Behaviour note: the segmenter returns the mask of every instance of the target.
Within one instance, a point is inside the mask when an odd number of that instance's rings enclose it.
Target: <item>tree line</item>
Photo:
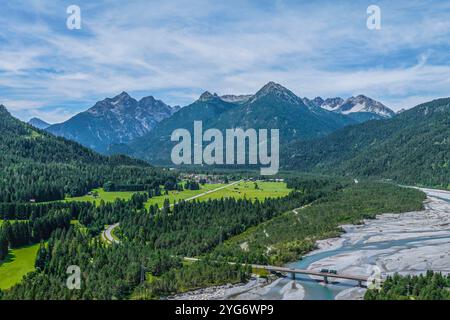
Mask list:
[[[388,277],[383,283],[381,289],[370,289],[366,291],[364,298],[366,300],[450,300],[450,276],[440,273],[431,271],[427,271],[426,274],[401,276],[402,275],[397,274]]]

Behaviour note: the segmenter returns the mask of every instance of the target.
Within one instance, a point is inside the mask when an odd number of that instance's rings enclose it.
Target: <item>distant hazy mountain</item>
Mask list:
[[[38,118],[34,117],[28,121],[28,125],[29,124],[39,129],[45,129],[51,125],[51,124],[48,123]]]
[[[294,93],[280,85],[270,81],[253,96],[238,99],[234,96],[225,96],[225,99],[234,103],[226,102],[223,97],[207,92],[203,93],[197,101],[190,105],[183,108],[171,117],[160,122],[154,129],[144,136],[133,141],[127,147],[123,145],[117,145],[110,151],[119,153],[124,152],[149,161],[153,163],[168,163],[170,159],[170,151],[174,144],[170,139],[171,132],[178,128],[185,128],[192,132],[194,120],[202,120],[204,131],[208,128],[217,128],[222,130],[239,127],[245,129],[253,128],[280,129],[280,144],[286,143],[297,138],[312,138],[330,133],[339,128],[356,122],[347,116],[317,108],[311,111]]]
[[[341,129],[325,137],[308,141],[297,141],[285,146],[282,156],[282,163],[285,168],[303,171],[315,171],[356,176],[373,176],[385,178],[412,184],[417,183],[439,187],[449,187],[450,175],[450,98],[436,100],[416,106],[399,114],[392,118],[388,118],[377,121],[371,121]]]
[[[327,110],[346,115],[358,122],[363,122],[374,119],[392,118],[396,113],[381,103],[364,95],[359,95],[356,97],[351,97],[346,100],[339,97],[323,99],[321,97],[317,97],[312,100],[305,98],[302,100],[310,107],[319,107]]]
[[[79,113],[70,119],[62,123],[49,126],[46,130],[58,136],[61,136],[78,142],[95,150],[103,153],[107,152],[109,146],[112,144],[126,143],[147,133],[155,127],[157,123],[169,117],[180,108],[172,108],[161,101],[151,96],[145,97],[138,101],[129,96],[126,92],[122,93],[113,98],[108,98],[98,102],[91,108],[84,112]]]

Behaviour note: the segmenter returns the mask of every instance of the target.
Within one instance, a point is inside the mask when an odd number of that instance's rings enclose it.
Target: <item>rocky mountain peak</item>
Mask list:
[[[316,106],[320,107],[324,102],[323,97],[322,99],[319,95],[318,97],[315,97],[312,101]]]
[[[201,94],[198,100],[201,101],[206,102],[204,101],[209,101],[213,99],[218,97],[218,95],[216,93],[212,94],[208,91],[205,91],[205,92]]]
[[[302,99],[297,96],[291,91],[283,86],[272,81],[270,81],[259,90],[248,102],[252,103],[256,101],[267,96],[269,96],[286,101],[292,104],[303,105]]]
[[[339,108],[339,112],[346,114],[354,113],[359,112],[371,113],[376,114],[383,117],[391,117],[395,115],[395,112],[390,109],[381,103],[375,100],[364,95],[360,94],[359,96],[353,97],[348,98]]]
[[[46,130],[56,135],[72,139],[100,152],[105,152],[111,144],[122,143],[126,143],[149,132],[161,121],[171,116],[176,110],[151,96],[144,97],[138,101],[125,92],[123,92],[112,98],[107,98],[98,102],[92,107],[86,111],[78,114],[66,121],[60,124],[49,126]]]
[[[323,108],[330,111],[336,110],[338,108],[344,103],[344,99],[343,99],[340,97],[336,97],[332,98],[329,98],[325,99],[321,106]]]

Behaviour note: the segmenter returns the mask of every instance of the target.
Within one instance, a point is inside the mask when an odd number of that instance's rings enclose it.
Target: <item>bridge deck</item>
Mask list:
[[[355,275],[327,273],[310,270],[284,267],[280,267],[267,265],[252,265],[253,268],[264,269],[269,271],[273,271],[290,273],[303,274],[322,277],[325,277],[344,279],[359,281],[367,282],[369,277]]]
[[[264,265],[252,264],[251,267],[259,269],[264,269],[270,271],[283,272],[288,273],[303,274],[321,277],[326,277],[344,279],[359,281],[366,282],[370,279],[366,276],[353,275],[338,273],[337,274],[331,273],[327,273],[316,271],[304,269],[298,269],[294,268],[282,267],[268,265]],[[184,257],[185,260],[190,261],[199,261],[199,258]],[[227,262],[232,265],[237,263],[231,262]]]

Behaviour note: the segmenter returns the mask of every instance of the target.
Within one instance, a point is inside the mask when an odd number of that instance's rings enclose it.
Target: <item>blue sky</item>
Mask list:
[[[181,1],[108,1],[6,0],[0,2],[0,101],[16,116],[24,120],[37,116],[51,122],[58,122],[90,107],[97,101],[126,91],[136,98],[152,95],[171,105],[188,105],[206,90],[223,94],[240,94],[253,93],[269,81],[275,81],[289,88],[298,95],[312,98],[316,96],[328,97],[366,94],[394,109],[407,108],[438,97],[450,96],[450,2],[446,1],[245,1]],[[66,26],[66,8],[73,3],[81,8],[82,30],[68,30]],[[366,28],[367,6],[375,4],[381,8],[381,30],[370,30]]]

